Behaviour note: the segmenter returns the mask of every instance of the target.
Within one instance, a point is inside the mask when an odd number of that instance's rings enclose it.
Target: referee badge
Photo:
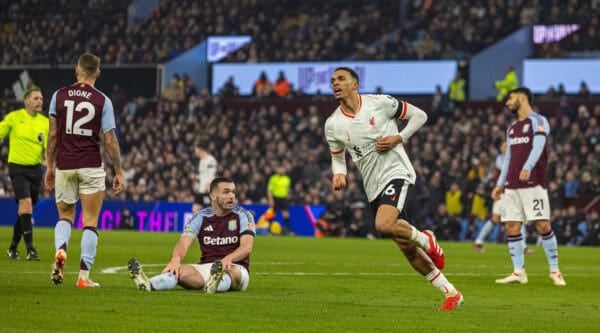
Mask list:
[[[39,143],[43,142],[43,133],[39,133],[37,137],[38,142],[41,142]]]

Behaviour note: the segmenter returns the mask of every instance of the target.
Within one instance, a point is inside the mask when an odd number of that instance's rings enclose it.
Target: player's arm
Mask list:
[[[12,118],[13,118],[9,112],[1,122],[0,120],[0,140],[4,139],[9,133],[12,127]]]
[[[210,162],[207,166],[209,176],[206,178],[212,179],[216,178],[217,172],[217,163],[216,159],[212,158]],[[206,193],[210,192],[210,182],[206,185],[206,189],[202,189],[202,192]]]
[[[408,141],[418,130],[424,126],[428,118],[427,113],[412,104],[402,101],[396,112],[395,116],[401,120],[407,119],[408,121],[405,127],[397,134],[381,138],[376,142],[376,150],[379,152],[383,152],[392,149],[397,145]]]
[[[273,207],[274,203],[274,197],[272,192],[273,184],[273,176],[271,176],[268,181],[266,195],[267,193],[267,198],[270,206]]]
[[[178,279],[179,277],[181,265],[181,262],[187,253],[190,247],[194,240],[194,237],[190,237],[190,236],[184,233],[180,238],[178,242],[175,246],[173,250],[172,257],[170,261],[162,272],[163,273],[169,273],[174,274]]]
[[[115,194],[119,193],[123,190],[124,186],[123,172],[121,163],[120,148],[115,131],[116,127],[113,107],[110,99],[106,98],[102,114],[102,120],[101,118],[102,128],[104,133],[106,150],[112,163],[114,169],[115,175],[113,179],[113,189]]]
[[[325,130],[326,136],[328,143],[332,161],[332,186],[334,190],[343,190],[346,186],[346,180],[347,168],[345,156],[345,148],[344,144],[335,139],[333,126],[330,122],[330,119],[327,119],[325,126]]]
[[[221,259],[223,264],[224,270],[228,271],[232,268],[232,264],[240,261],[247,257],[251,254],[253,248],[254,236],[256,235],[254,219],[253,215],[243,209],[240,214],[240,243],[239,247],[232,252]]]
[[[47,168],[44,180],[44,183],[47,190],[50,190],[54,188],[55,178],[55,171],[56,165],[55,161],[57,149],[57,130],[56,107],[56,91],[52,97],[49,107],[49,128],[47,141],[46,154],[46,164]]]
[[[501,194],[504,188],[507,176],[511,155],[510,145],[508,141],[509,137],[507,131],[506,141],[507,139],[507,147],[502,167],[500,174],[497,181],[496,186],[493,190],[491,195],[494,200],[499,200]]]
[[[546,141],[547,136],[549,132],[549,125],[546,119],[547,118],[539,117],[540,123],[536,124],[532,124],[536,131],[534,134],[532,145],[532,148],[528,157],[518,178],[522,181],[528,181],[530,176],[531,171],[538,161],[544,149]]]
[[[226,256],[222,260],[224,270],[228,271],[232,268],[231,264],[242,260],[247,257],[251,254],[253,248],[254,236],[253,234],[243,234],[240,238],[240,246],[234,251]]]

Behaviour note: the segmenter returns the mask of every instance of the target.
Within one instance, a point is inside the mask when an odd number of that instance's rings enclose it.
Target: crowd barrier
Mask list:
[[[121,222],[125,209],[130,211],[135,220],[134,229],[140,232],[181,232],[185,224],[193,215],[191,211],[192,203],[152,202],[115,201],[105,201],[98,220],[98,228],[102,230],[123,229]],[[293,205],[289,207],[292,230],[298,236],[315,236],[316,221],[325,211],[325,207],[318,205],[311,206],[305,205]],[[58,218],[58,214],[54,200],[50,199],[41,199],[34,208],[33,219],[36,227],[54,227]],[[0,203],[0,225],[13,225],[17,215],[17,204],[13,198],[1,198]],[[264,204],[243,204],[242,206],[252,212],[255,218],[258,234],[266,234],[268,225],[263,215],[269,207]],[[78,203],[74,226],[79,229],[83,229],[80,205]],[[278,223],[274,225],[284,224],[280,213],[277,213],[274,219]]]

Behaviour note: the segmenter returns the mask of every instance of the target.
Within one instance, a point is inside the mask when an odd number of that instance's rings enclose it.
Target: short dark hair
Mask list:
[[[530,105],[533,105],[534,97],[530,89],[526,87],[518,87],[508,92],[507,97],[514,93],[521,94],[525,95]]]
[[[351,68],[350,67],[340,66],[342,67],[337,67],[334,71],[334,72],[340,70],[347,71],[351,76],[354,79],[358,82],[359,82],[359,77],[357,72]]]
[[[222,183],[235,183],[230,178],[224,177],[216,177],[211,181],[209,189],[211,193],[217,189],[219,184]]]

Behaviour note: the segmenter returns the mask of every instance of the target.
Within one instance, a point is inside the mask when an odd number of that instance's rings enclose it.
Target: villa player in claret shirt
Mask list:
[[[532,110],[533,96],[529,88],[521,87],[510,91],[505,104],[517,118],[507,129],[507,149],[501,173],[492,194],[493,200],[499,200],[502,193],[506,205],[500,220],[505,224],[507,234],[509,251],[513,265],[514,270],[512,274],[504,278],[495,280],[498,284],[518,283],[527,284],[528,280],[524,267],[524,255],[521,228],[522,223],[533,223],[542,238],[542,243],[549,265],[551,281],[558,286],[565,286],[566,283],[558,267],[558,251],[557,240],[550,225],[550,208],[547,187],[547,166],[546,143],[550,130],[548,121],[544,116]]]
[[[251,213],[238,205],[236,199],[236,189],[233,181],[224,177],[217,177],[209,184],[209,194],[211,201],[211,206],[203,209],[196,213],[186,225],[182,235],[173,250],[172,257],[170,261],[160,274],[148,279],[145,274],[140,263],[134,258],[130,259],[128,265],[129,274],[139,290],[146,291],[170,290],[179,285],[184,288],[194,290],[202,290],[209,294],[228,291],[246,291],[250,280],[249,271],[250,260],[255,234],[254,218]],[[196,239],[198,239],[202,255],[198,264],[182,264],[183,259]]]
[[[335,98],[341,104],[325,122],[325,131],[332,158],[333,189],[337,191],[346,188],[346,167],[345,152],[349,152],[361,175],[366,193],[375,217],[375,227],[378,232],[395,242],[415,270],[421,274],[447,297],[439,310],[446,311],[454,311],[463,301],[463,296],[447,279],[441,271],[445,264],[445,257],[432,231],[419,231],[408,222],[407,204],[412,199],[410,193],[416,179],[416,174],[403,145],[411,136],[425,124],[427,116],[424,111],[408,103],[386,95],[362,95],[358,93],[359,81],[358,75],[352,68],[338,67],[331,76],[331,85]],[[399,132],[397,120],[408,120],[404,129]]]
[[[121,192],[124,187],[119,145],[115,132],[116,127],[113,107],[111,100],[93,85],[100,74],[100,59],[88,52],[79,57],[75,72],[77,79],[76,83],[57,90],[52,97],[49,110],[50,120],[47,154],[47,169],[45,179],[45,185],[48,190],[55,188],[55,200],[60,218],[55,227],[55,259],[52,267],[51,278],[54,284],[62,284],[67,256],[67,248],[71,235],[72,224],[75,220],[76,201],[81,200],[82,219],[84,228],[81,240],[81,252],[79,277],[75,286],[82,288],[94,288],[100,285],[90,279],[89,272],[94,262],[97,250],[98,236],[97,228],[98,218],[104,200],[106,175],[100,151],[101,133],[103,133],[105,148],[114,168],[113,189],[115,193]]]

